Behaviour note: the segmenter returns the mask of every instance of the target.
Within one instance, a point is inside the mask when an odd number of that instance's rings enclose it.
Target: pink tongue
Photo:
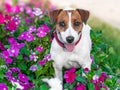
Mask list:
[[[75,46],[75,44],[65,44],[66,49],[70,52],[72,52]]]

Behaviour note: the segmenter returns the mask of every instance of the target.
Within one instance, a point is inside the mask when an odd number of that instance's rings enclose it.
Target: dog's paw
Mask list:
[[[48,83],[49,87],[50,85],[50,90],[62,90],[62,83],[58,78],[54,78],[48,79],[49,78],[45,78],[41,80],[47,83]]]

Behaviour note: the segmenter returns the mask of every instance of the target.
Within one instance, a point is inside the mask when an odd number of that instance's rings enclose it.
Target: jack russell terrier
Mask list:
[[[55,10],[50,12],[49,15],[52,22],[55,23],[55,28],[54,37],[52,42],[50,51],[52,59],[53,60],[54,60],[53,66],[55,70],[55,76],[57,79],[58,77],[61,82],[62,80],[62,67],[64,67],[68,69],[72,67],[80,68],[79,67],[81,66],[83,68],[88,68],[90,71],[92,61],[90,57],[91,47],[92,44],[90,36],[90,30],[91,28],[86,23],[89,17],[89,11],[80,9],[72,10],[66,10],[59,9],[61,10]]]

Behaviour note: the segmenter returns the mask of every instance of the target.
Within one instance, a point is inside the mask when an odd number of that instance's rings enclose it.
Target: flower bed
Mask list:
[[[49,86],[41,80],[44,78],[49,77],[47,78],[53,77],[54,73],[54,68],[53,70],[52,64],[53,60],[49,61],[51,59],[50,52],[50,46],[52,39],[52,34],[54,25],[50,23],[50,20],[46,13],[45,9],[40,8],[36,8],[24,5],[26,6],[23,7],[19,6],[13,7],[16,9],[10,9],[10,5],[6,4],[6,9],[4,12],[0,13],[0,60],[0,90],[6,90],[17,89],[22,88],[22,90],[30,90],[28,89],[37,90],[49,90]],[[95,33],[92,29],[91,32],[91,36],[93,43],[93,49],[92,47],[91,57],[93,61],[91,71],[90,71],[86,68],[87,69],[83,69],[81,68],[76,70],[74,67],[69,70],[63,70],[64,75],[64,90],[87,90],[85,89],[92,90],[119,90],[120,88],[120,81],[119,79],[120,75],[113,72],[109,66],[108,67],[107,62],[109,59],[109,55],[112,51],[112,47],[110,47],[103,42],[101,36],[101,32],[99,32]],[[86,75],[82,76],[83,72]],[[10,11],[13,10],[15,11]],[[10,13],[5,13],[8,12]]]

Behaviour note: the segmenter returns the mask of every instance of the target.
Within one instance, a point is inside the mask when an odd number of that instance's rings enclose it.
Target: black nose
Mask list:
[[[72,36],[68,36],[67,38],[66,36],[66,40],[68,43],[72,43],[74,41],[74,37]]]

